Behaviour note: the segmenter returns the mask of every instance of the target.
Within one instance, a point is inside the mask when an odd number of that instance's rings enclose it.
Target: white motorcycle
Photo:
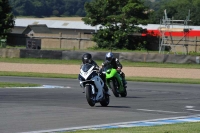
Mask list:
[[[103,88],[104,84],[103,80],[100,77],[97,71],[99,70],[95,70],[95,66],[90,64],[83,64],[81,67],[79,77],[80,82],[80,86],[83,87],[86,94],[86,98],[88,103],[90,106],[94,106],[96,103],[101,102],[99,103],[103,106],[107,106],[109,104],[110,100],[109,95],[105,92]]]

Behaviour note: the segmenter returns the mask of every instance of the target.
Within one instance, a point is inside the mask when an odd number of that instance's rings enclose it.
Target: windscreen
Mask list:
[[[88,64],[83,64],[81,68],[84,72],[87,72],[93,65],[86,63]]]
[[[105,71],[109,69],[112,69],[112,65],[110,64],[108,64],[104,66],[103,71]]]

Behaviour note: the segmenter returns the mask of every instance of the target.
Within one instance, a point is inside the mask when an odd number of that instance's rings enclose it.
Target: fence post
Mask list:
[[[197,37],[196,35],[195,44],[195,52],[197,52]]]
[[[79,51],[81,49],[81,45],[80,47],[81,43],[81,32],[77,33],[79,34],[79,41],[78,39]]]
[[[60,31],[59,36],[59,40],[60,46],[60,50],[62,46],[62,39],[61,41],[62,37],[62,33]]]

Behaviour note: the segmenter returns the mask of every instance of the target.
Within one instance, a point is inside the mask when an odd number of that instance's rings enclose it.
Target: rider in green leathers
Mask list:
[[[102,68],[109,64],[111,64],[114,69],[117,69],[118,72],[122,78],[122,81],[125,88],[127,87],[127,83],[125,79],[125,75],[121,70],[123,66],[122,65],[119,61],[119,59],[115,58],[114,57],[113,53],[112,52],[108,52],[106,55],[105,60],[106,58],[105,62],[102,63]]]

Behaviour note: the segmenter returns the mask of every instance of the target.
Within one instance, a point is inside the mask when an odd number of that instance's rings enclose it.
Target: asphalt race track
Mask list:
[[[127,90],[128,94],[126,98],[116,98],[111,92],[110,103],[108,107],[101,107],[98,102],[95,107],[90,107],[87,103],[85,95],[79,85],[78,80],[66,79],[57,79],[18,77],[8,77],[0,77],[0,82],[12,82],[33,83],[37,83],[43,85],[51,85],[41,88],[0,88],[0,133],[16,133],[37,131],[59,129],[93,125],[114,123],[134,121],[138,121],[186,116],[199,115],[200,113],[200,85],[180,84],[152,83],[136,82],[128,82],[128,86]],[[53,86],[59,86],[57,87],[51,87]]]

